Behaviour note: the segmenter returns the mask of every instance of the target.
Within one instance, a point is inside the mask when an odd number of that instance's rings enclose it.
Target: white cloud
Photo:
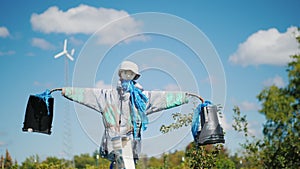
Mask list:
[[[0,140],[0,147],[7,145],[6,144],[5,142],[1,142]]]
[[[6,56],[13,55],[17,52],[10,50],[8,51],[3,51],[5,52],[0,51],[0,56]]]
[[[101,81],[96,82],[96,88],[107,89],[112,89],[112,85],[110,84],[105,84],[104,81],[100,80]]]
[[[4,38],[9,36],[10,35],[9,30],[5,27],[0,27],[0,37],[3,37]]]
[[[8,135],[7,132],[3,131],[0,131],[0,138],[4,138]],[[6,142],[2,140],[0,140],[0,148],[8,145],[8,142]]]
[[[240,44],[237,50],[234,54],[229,57],[229,60],[231,63],[240,64],[244,66],[253,65],[267,64],[272,65],[286,65],[290,60],[290,56],[299,53],[299,45],[295,37],[299,32],[297,27],[289,27],[285,33],[280,33],[276,28],[272,28],[267,30],[261,30],[255,33],[248,37],[248,38],[245,42]]]
[[[31,42],[32,46],[34,46],[40,48],[44,50],[49,50],[54,49],[54,46],[52,44],[45,40],[40,38],[33,38]]]
[[[27,55],[25,56],[35,56],[35,53],[31,52],[29,52],[25,54]]]
[[[104,29],[100,34],[100,43],[105,44],[111,44],[121,37],[125,37],[130,34],[139,31],[141,24],[131,17],[126,16],[129,16],[127,12],[122,10],[109,9],[103,8],[96,8],[91,6],[85,5],[80,5],[77,7],[71,8],[66,11],[61,11],[58,7],[54,6],[47,9],[47,10],[40,14],[33,13],[31,17],[31,23],[34,30],[39,31],[46,33],[55,33],[78,34],[78,33],[85,34],[92,34],[107,24],[112,22],[123,17],[128,17],[127,19],[117,22],[113,27],[109,27],[109,29]]]
[[[285,84],[282,77],[281,77],[277,75],[273,78],[270,78],[264,81],[263,83],[265,86],[269,86],[274,85],[280,88],[285,86]]]
[[[239,106],[242,112],[243,111],[256,111],[260,108],[259,107],[256,103],[254,103],[247,101],[243,101]]]
[[[81,40],[79,39],[74,38],[76,37],[71,37],[67,39],[69,40],[68,41],[72,44],[78,46],[82,45],[83,44],[85,43]]]

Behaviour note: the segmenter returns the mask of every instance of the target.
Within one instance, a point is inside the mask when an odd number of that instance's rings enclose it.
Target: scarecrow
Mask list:
[[[130,61],[123,61],[120,66],[118,71],[119,79],[116,89],[84,88],[65,87],[60,89],[55,89],[49,92],[60,90],[63,96],[71,100],[84,105],[95,110],[101,114],[105,128],[104,134],[102,138],[102,142],[100,146],[100,152],[101,156],[112,161],[111,168],[123,169],[124,168],[131,169],[135,168],[135,164],[141,149],[141,131],[146,130],[148,122],[148,115],[157,112],[168,109],[188,103],[190,97],[196,97],[200,99],[202,103],[197,107],[193,119],[192,132],[196,142],[202,141],[199,145],[219,143],[224,143],[223,131],[218,122],[216,114],[217,110],[213,109],[208,106],[209,102],[205,102],[201,97],[190,93],[178,91],[145,91],[141,85],[136,81],[140,76],[137,64]],[[201,115],[201,127],[199,126],[200,120],[200,113]],[[209,126],[204,127],[206,122]],[[212,110],[215,113],[208,113]],[[208,128],[202,131],[201,128]],[[209,120],[213,122],[208,124]]]

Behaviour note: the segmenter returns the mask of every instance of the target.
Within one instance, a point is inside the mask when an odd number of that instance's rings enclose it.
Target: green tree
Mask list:
[[[146,169],[148,165],[148,159],[147,155],[142,154],[139,156],[139,160],[137,161],[136,168],[139,169]]]
[[[235,169],[236,167],[235,168],[235,163],[229,158],[222,158],[217,160],[214,168],[217,169]]]
[[[56,157],[48,157],[42,162],[44,163],[56,165],[60,165],[62,162],[62,160],[61,160]]]
[[[92,155],[92,156],[95,161],[95,167],[98,169],[105,169],[109,168],[109,167],[111,163],[110,161],[106,159],[101,157],[99,151],[100,150],[95,150]]]
[[[286,87],[280,88],[274,85],[267,88],[262,91],[257,97],[262,103],[262,108],[259,112],[265,115],[267,121],[264,126],[263,131],[264,136],[264,141],[261,147],[263,150],[262,154],[262,158],[265,167],[278,168],[290,168],[294,166],[300,166],[300,142],[299,138],[300,130],[300,85],[300,55],[292,55],[293,61],[288,64],[288,70],[289,83]]]
[[[221,147],[221,149],[217,156],[214,169],[234,169],[236,168],[235,165],[234,161],[230,157],[229,153],[227,149],[223,147]]]
[[[261,162],[261,158],[259,154],[259,149],[261,142],[261,140],[256,140],[255,136],[250,136],[248,132],[248,125],[247,116],[242,114],[240,111],[239,107],[235,106],[233,110],[234,115],[233,116],[234,122],[232,126],[234,130],[238,132],[243,134],[245,139],[245,143],[240,143],[240,144],[245,151],[243,153],[243,157],[238,157],[236,153],[232,158],[231,156],[231,158],[234,163],[236,168],[263,168]]]
[[[4,168],[12,168],[13,164],[13,161],[11,156],[8,150],[6,149],[5,157],[4,162]]]
[[[218,160],[218,156],[223,146],[220,144],[214,145],[198,146],[193,142],[187,147],[186,152],[186,160],[185,165],[190,168],[198,169],[207,168],[212,168],[216,167],[216,161]]]
[[[64,159],[60,159],[56,157],[47,157],[43,162],[39,164],[39,167],[42,168],[46,167],[47,169],[47,167],[53,169],[67,168],[71,168],[71,161],[66,160]]]
[[[3,155],[1,155],[0,160],[0,168],[4,168],[4,159]]]
[[[34,155],[36,156],[31,156],[26,158],[24,162],[21,163],[23,164],[19,167],[22,169],[33,169],[37,168],[39,160],[39,159],[38,155]]]
[[[242,161],[243,161],[242,157],[239,156],[237,152],[235,152],[233,156],[230,157],[230,158],[234,165],[234,168],[238,168],[238,169],[242,168]]]
[[[163,162],[162,158],[160,158],[150,157],[147,164],[147,168],[151,169],[158,168],[162,168],[163,164]]]
[[[75,168],[82,169],[86,168],[88,166],[94,166],[96,163],[95,159],[92,157],[87,153],[85,154],[81,154],[80,156],[76,155],[74,157],[75,164]]]
[[[243,167],[248,168],[298,168],[300,165],[300,139],[299,141],[300,128],[300,55],[295,55],[291,56],[292,60],[288,65],[287,71],[288,73],[288,85],[281,88],[274,85],[267,87],[260,92],[257,97],[262,104],[262,108],[258,111],[265,116],[267,120],[263,127],[263,134],[264,138],[261,140],[249,139],[248,134],[246,116],[242,116],[238,107],[234,107],[235,119],[234,129],[239,132],[243,132],[247,142],[242,145],[245,150],[245,153]],[[300,36],[297,39],[300,44]]]
[[[168,156],[168,166],[173,169],[180,169],[182,168],[185,157],[185,152],[183,151],[175,151],[174,153],[170,153]]]

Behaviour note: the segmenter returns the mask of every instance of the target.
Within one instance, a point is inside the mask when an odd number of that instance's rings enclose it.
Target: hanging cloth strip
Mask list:
[[[49,89],[46,89],[46,91],[40,94],[36,94],[35,96],[41,98],[46,104],[48,115],[50,114],[49,107],[49,103],[50,105],[49,100],[49,99],[54,97],[51,96],[51,93]]]
[[[139,127],[137,123],[137,118],[139,117],[136,117],[135,108],[139,111],[138,112],[141,122],[141,127],[143,131],[147,129],[148,119],[145,112],[146,110],[146,103],[148,102],[148,98],[142,93],[142,90],[134,86],[134,81],[130,80],[129,81],[123,80],[121,81],[123,90],[130,93],[131,112],[131,116],[134,129],[134,139],[140,139],[140,135],[138,131],[139,129]]]
[[[194,139],[195,141],[196,139],[198,130],[200,122],[200,116],[201,110],[202,108],[211,104],[213,104],[209,101],[205,101],[204,103],[199,104],[195,110],[194,109],[194,113],[192,121],[192,125],[191,129]]]

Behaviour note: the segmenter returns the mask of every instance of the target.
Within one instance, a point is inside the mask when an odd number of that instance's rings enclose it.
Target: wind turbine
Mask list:
[[[72,62],[74,60],[73,56],[75,51],[74,47],[71,51],[71,54],[68,53],[67,48],[67,38],[66,40],[65,38],[64,43],[63,51],[55,55],[54,58],[57,58],[64,55],[68,57]]]
[[[71,150],[72,152],[72,139],[71,130],[70,125],[71,127],[70,112],[69,103],[66,102],[65,105],[64,125],[64,129],[63,142],[64,148],[63,152],[67,157],[68,158],[72,158],[73,160]],[[64,55],[66,56],[65,59],[65,85],[68,86],[69,86],[68,80],[69,74],[69,66],[68,62],[69,60],[73,61],[74,60],[73,56],[75,51],[74,47],[71,51],[71,53],[68,53],[67,48],[67,38],[66,40],[65,38],[64,43],[63,51],[59,53],[54,56],[55,59],[60,57]]]

